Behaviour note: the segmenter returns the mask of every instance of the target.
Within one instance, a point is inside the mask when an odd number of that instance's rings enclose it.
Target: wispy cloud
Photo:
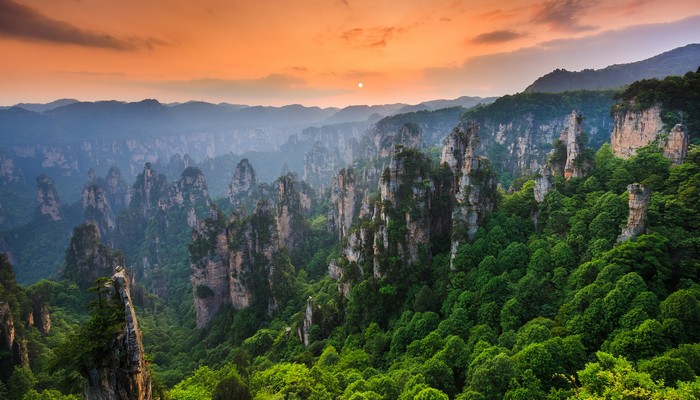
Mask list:
[[[0,0],[0,36],[17,38],[18,39],[102,48],[124,51],[132,51],[140,49],[152,49],[157,46],[167,45],[165,41],[154,38],[144,38],[134,37],[120,38],[104,33],[85,30],[68,23],[50,18],[35,9],[18,3],[12,0]]]
[[[286,74],[272,74],[265,77],[254,79],[226,79],[208,78],[174,81],[140,82],[139,85],[154,87],[183,95],[192,98],[198,98],[202,96],[213,98],[253,101],[258,101],[264,103],[276,102],[284,100],[306,99],[347,93],[347,90],[314,87],[308,84],[304,79]]]
[[[356,47],[360,47],[375,48],[384,47],[387,45],[387,41],[391,39],[396,30],[394,27],[376,27],[374,28],[357,28],[346,30],[340,34],[340,38],[346,43]]]
[[[579,16],[586,10],[597,5],[597,1],[589,0],[549,0],[539,4],[536,8],[531,22],[548,25],[552,30],[575,32],[593,30],[598,27],[590,25],[584,25],[579,22]]]
[[[470,43],[479,44],[490,44],[501,43],[511,41],[519,38],[525,36],[523,33],[516,32],[511,30],[498,30],[490,32],[483,33],[467,41]]]

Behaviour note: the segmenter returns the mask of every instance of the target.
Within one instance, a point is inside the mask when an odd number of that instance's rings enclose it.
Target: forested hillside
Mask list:
[[[414,121],[394,118],[399,126],[366,136],[361,154],[368,155],[337,173],[332,183],[318,191],[290,173],[269,184],[258,182],[249,160],[238,164],[226,199],[210,199],[201,169],[189,167],[171,184],[148,163],[133,185],[130,205],[118,213],[111,231],[95,207],[87,223],[74,230],[63,265],[63,281],[41,281],[29,287],[17,286],[10,260],[0,257],[0,399],[74,399],[86,394],[92,371],[109,371],[109,365],[123,366],[125,356],[111,357],[121,344],[124,306],[130,319],[132,299],[149,371],[147,398],[176,399],[572,399],[623,398],[681,399],[700,398],[700,147],[691,144],[681,161],[664,157],[663,136],[625,159],[616,157],[608,142],[596,150],[584,147],[587,128],[580,113],[560,107],[544,95],[526,95],[538,100],[527,113],[563,121],[542,167],[513,179],[509,188],[497,187],[494,165],[478,151],[481,135],[476,118],[497,122],[508,115],[484,114],[515,100],[507,98],[464,115],[441,149],[421,147],[421,132]],[[621,94],[613,111],[648,98],[688,128],[698,125],[697,114],[687,108],[700,91],[696,73],[683,77],[637,83]],[[114,296],[121,280],[100,278],[124,262],[131,287],[129,301]],[[567,99],[596,98],[596,107],[606,103],[612,93],[591,94],[567,93]],[[685,102],[665,102],[678,87],[684,87]]]

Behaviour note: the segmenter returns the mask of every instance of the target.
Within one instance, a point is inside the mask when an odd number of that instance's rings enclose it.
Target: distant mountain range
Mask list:
[[[595,90],[617,88],[641,79],[660,78],[676,75],[684,75],[690,71],[696,71],[700,66],[700,44],[689,44],[641,61],[625,64],[615,64],[599,70],[588,69],[576,72],[558,69],[539,78],[532,84],[526,88],[524,92],[540,92],[555,93],[573,90]]]
[[[72,99],[63,99],[45,104],[23,103],[0,109],[0,139],[7,145],[15,145],[40,142],[62,142],[83,137],[121,139],[137,136],[151,136],[171,133],[175,134],[193,132],[219,132],[240,129],[272,128],[281,129],[327,125],[359,121],[375,122],[384,117],[401,113],[455,107],[469,108],[479,104],[492,102],[496,99],[464,96],[453,100],[436,100],[413,105],[402,103],[372,106],[358,105],[341,108],[308,107],[296,104],[279,107],[235,105],[225,103],[217,104],[193,101],[184,103],[164,104],[152,99],[129,103],[116,101],[82,102]]]

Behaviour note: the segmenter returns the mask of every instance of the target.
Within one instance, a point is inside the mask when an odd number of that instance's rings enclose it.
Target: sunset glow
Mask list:
[[[0,0],[0,50],[4,56],[0,68],[0,106],[24,102],[45,102],[60,98],[137,100],[154,97],[162,102],[199,101],[278,105],[293,103],[324,106],[397,102],[416,103],[430,99],[453,98],[464,95],[489,96],[522,91],[531,81],[557,67],[573,70],[604,67],[610,64],[636,61],[700,40],[700,3],[683,0],[619,0],[600,2],[573,0],[523,1],[393,1],[346,0],[258,1],[189,0],[143,1]]]

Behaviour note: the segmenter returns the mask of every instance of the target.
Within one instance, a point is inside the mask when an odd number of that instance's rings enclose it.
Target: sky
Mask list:
[[[537,78],[559,67],[572,71],[638,61],[687,44],[700,42],[700,0],[683,0],[269,0],[0,0],[0,105],[71,98],[87,101],[115,99],[131,102],[153,97],[164,103],[194,100],[254,105],[299,104],[326,107],[359,104],[416,103],[436,99],[451,99],[461,96],[497,96],[520,92]]]

